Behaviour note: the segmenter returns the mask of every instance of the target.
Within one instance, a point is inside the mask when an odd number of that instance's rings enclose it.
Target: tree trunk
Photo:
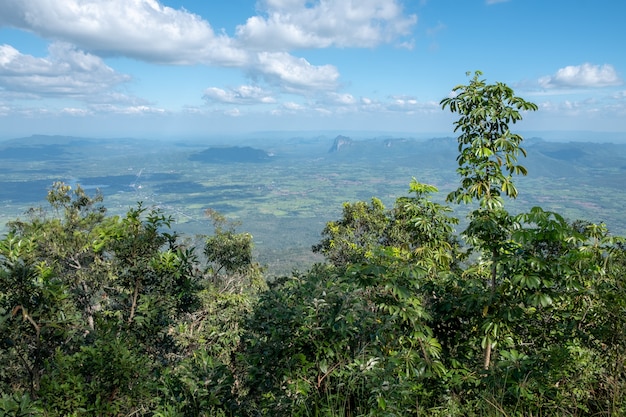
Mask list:
[[[139,290],[140,284],[140,280],[137,280],[135,286],[132,300],[131,309],[128,321],[128,324],[131,324],[134,318],[135,313],[136,309]]]

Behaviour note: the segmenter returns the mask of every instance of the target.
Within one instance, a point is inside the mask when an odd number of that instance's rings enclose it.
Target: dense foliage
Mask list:
[[[457,235],[451,206],[432,202],[436,188],[413,179],[407,196],[398,198],[388,210],[379,199],[344,204],[342,218],[328,223],[313,250],[325,256],[327,262],[265,283],[263,268],[252,260],[252,235],[241,233],[218,212],[206,211],[214,226],[201,246],[171,231],[172,219],[160,210],[139,204],[121,217],[108,215],[99,195],[88,196],[82,188],[55,182],[48,195],[49,209],[32,209],[24,219],[12,221],[0,245],[0,416],[404,416],[623,415],[626,411],[626,242],[610,234],[605,225],[571,220],[538,207],[516,215],[507,212],[504,197],[517,197],[513,176],[527,171],[516,159],[524,154],[521,137],[509,128],[537,106],[518,97],[504,83],[488,84],[476,72],[467,85],[458,86],[441,105],[458,114],[460,187],[448,196],[447,202],[472,204],[466,228]]]

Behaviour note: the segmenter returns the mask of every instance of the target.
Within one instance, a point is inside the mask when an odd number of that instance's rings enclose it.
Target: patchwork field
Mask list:
[[[176,219],[176,230],[191,237],[211,233],[211,223],[203,213],[209,208],[219,211],[231,220],[241,222],[239,230],[253,233],[258,260],[274,274],[286,273],[295,268],[304,268],[319,259],[309,250],[318,240],[325,223],[340,216],[343,202],[379,198],[390,207],[398,196],[406,195],[411,178],[437,186],[441,192],[432,199],[443,202],[447,193],[457,186],[456,164],[457,146],[455,138],[436,138],[425,140],[397,138],[377,138],[358,140],[342,137],[291,138],[287,139],[267,138],[233,141],[161,141],[130,139],[92,139],[50,136],[35,136],[0,142],[0,224],[25,215],[28,208],[45,206],[46,191],[54,181],[63,181],[71,185],[79,184],[91,193],[101,190],[110,213],[121,214],[140,201],[149,206],[158,206]],[[524,144],[529,156],[521,163],[528,168],[529,175],[517,181],[520,197],[508,207],[515,213],[539,204],[545,209],[558,211],[569,219],[584,219],[606,223],[615,234],[626,234],[626,219],[622,205],[626,198],[626,145],[605,143],[569,142],[548,142],[530,137]],[[469,207],[455,207],[458,217],[463,218]]]

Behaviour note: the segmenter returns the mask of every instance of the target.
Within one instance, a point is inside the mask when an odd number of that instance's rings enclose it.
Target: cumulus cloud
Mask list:
[[[424,113],[440,112],[440,106],[437,102],[431,101],[420,101],[414,97],[406,96],[392,96],[387,106],[388,111],[394,111],[412,113],[419,112]]]
[[[331,90],[337,87],[339,73],[335,66],[329,65],[316,66],[311,64],[304,58],[298,58],[283,52],[260,52],[257,57],[257,65],[254,71],[265,79],[269,83],[279,86],[286,91],[294,93],[302,93],[311,90]]]
[[[205,65],[238,68],[250,75],[255,82],[263,81],[283,92],[308,95],[312,92],[330,92],[339,88],[339,70],[332,65],[312,63],[292,54],[294,49],[337,47],[370,47],[397,41],[399,47],[412,48],[414,43],[410,36],[418,17],[404,13],[401,0],[262,0],[257,3],[258,14],[236,28],[234,36],[215,31],[207,20],[186,10],[167,7],[158,0],[0,0],[0,25],[21,29],[53,41],[47,57],[25,55],[8,45],[3,45],[0,54],[0,92],[34,98],[49,96],[75,97],[87,101],[100,94],[102,104],[108,100],[115,112],[120,101],[131,101],[123,108],[142,109],[150,106],[138,99],[115,92],[115,87],[128,82],[131,77],[116,72],[105,64],[101,57],[121,56],[153,63],[176,65]],[[232,89],[212,87],[204,92],[204,100],[238,104],[267,103],[274,101],[271,94],[255,87],[243,86]]]
[[[580,100],[570,99],[560,101],[552,101],[550,100],[539,103],[540,111],[560,116],[565,115],[572,117],[588,117],[603,111],[608,114],[609,109],[604,103],[600,103],[593,99]]]
[[[558,70],[554,75],[540,78],[538,83],[544,88],[583,88],[602,87],[619,85],[623,82],[612,65],[594,65],[589,63],[585,63],[577,66],[567,66]]]
[[[103,113],[123,115],[143,115],[158,114],[160,115],[168,113],[165,109],[144,105],[125,106],[112,104],[95,104],[88,107],[98,113]]]
[[[379,113],[395,113],[414,114],[419,113],[423,114],[440,113],[440,105],[434,101],[421,101],[416,98],[408,96],[391,96],[384,100],[379,100],[366,97],[362,97],[358,99],[349,94],[340,94],[332,92],[325,95],[322,100],[317,101],[315,110],[318,111],[323,108],[332,113],[366,112]]]
[[[413,106],[417,104],[418,100],[412,97],[404,96],[392,96],[391,98],[393,103],[397,106],[403,107],[408,106]]]
[[[327,95],[328,100],[332,103],[334,104],[343,105],[353,105],[357,103],[356,99],[353,95],[345,93],[338,93],[332,92]]]
[[[241,50],[233,46],[233,40],[224,35],[216,35],[209,24],[200,17],[183,10],[177,10],[161,5],[157,0],[112,0],[102,1],[68,0],[60,1],[38,0],[4,0],[0,5],[0,24],[27,30],[49,38],[63,40],[94,53],[126,56],[152,62],[175,64],[185,64],[203,62],[218,65],[240,65],[246,61],[246,54]]]
[[[266,16],[255,16],[248,19],[245,25],[238,26],[236,32],[238,40],[248,46],[267,51],[281,51],[304,48],[347,47],[370,47],[389,42],[398,37],[409,35],[417,20],[415,15],[405,16],[401,5],[397,0],[351,0],[343,1],[321,0],[316,1],[298,0],[262,0],[259,5],[266,12]]]
[[[20,28],[51,39],[62,40],[94,53],[124,56],[152,62],[171,64],[192,64],[201,63],[211,65],[245,67],[255,51],[284,52],[297,48],[354,47],[372,47],[410,33],[417,20],[415,15],[405,16],[399,0],[355,0],[345,1],[319,0],[313,3],[307,0],[262,0],[258,6],[264,15],[251,17],[244,25],[237,26],[235,38],[214,31],[208,21],[183,9],[176,9],[162,5],[158,0],[68,0],[60,1],[38,0],[5,0],[0,3],[0,25]]]
[[[79,117],[91,115],[93,114],[93,112],[87,109],[79,108],[62,108],[60,112],[61,114]]]
[[[6,92],[13,92],[38,98],[46,96],[61,96],[79,98],[101,93],[130,80],[128,75],[118,73],[107,65],[98,57],[78,50],[70,44],[57,42],[50,45],[48,57],[39,58],[21,53],[10,45],[0,45],[0,87]]]
[[[273,103],[276,101],[271,95],[271,94],[256,86],[243,85],[229,90],[213,87],[207,88],[203,97],[205,100],[210,101],[233,104],[256,104],[260,103],[265,104]]]
[[[305,109],[305,107],[300,104],[293,102],[286,102],[282,104],[282,106],[283,108],[290,111],[299,111]]]

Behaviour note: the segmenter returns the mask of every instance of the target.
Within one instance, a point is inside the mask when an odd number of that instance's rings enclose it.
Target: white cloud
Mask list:
[[[400,106],[413,106],[417,104],[418,103],[417,99],[411,97],[403,96],[394,96],[390,97],[392,98],[394,104]]]
[[[332,116],[334,113],[330,110],[325,108],[319,107],[317,107],[312,109],[314,112],[321,116]]]
[[[117,113],[128,114],[164,114],[168,112],[164,109],[150,106],[141,105],[139,106],[130,106],[117,108]]]
[[[0,87],[7,92],[14,92],[36,98],[48,96],[85,97],[95,94],[104,92],[130,80],[128,75],[118,73],[108,66],[98,57],[78,50],[69,44],[56,42],[50,45],[48,57],[39,58],[21,53],[10,45],[0,45]]]
[[[62,110],[61,108],[61,113],[65,115],[76,116],[86,116],[91,115],[94,113],[93,112],[87,109],[77,108],[63,108]]]
[[[485,0],[485,2],[487,5],[491,5],[501,3],[507,2],[510,0]]]
[[[219,66],[246,67],[256,52],[285,52],[298,48],[353,47],[372,47],[410,34],[417,20],[415,15],[404,15],[400,0],[319,0],[312,2],[308,0],[263,0],[257,5],[264,15],[250,17],[245,25],[238,26],[234,39],[222,33],[216,34],[208,21],[188,11],[165,6],[156,0],[68,0],[60,1],[38,0],[2,0],[0,4],[0,25],[20,28],[48,38],[69,42],[84,50],[102,55],[124,56],[146,61],[169,64],[203,64]]]
[[[357,103],[357,100],[351,94],[343,93],[336,93],[332,92],[327,95],[328,100],[332,103],[334,104],[345,105],[353,105]]]
[[[558,70],[555,75],[539,78],[539,84],[544,88],[585,88],[602,87],[619,85],[623,82],[612,65],[594,65],[589,63],[585,63],[577,66],[567,66]]]
[[[0,0],[0,25],[21,29],[53,41],[47,57],[37,57],[23,54],[7,44],[0,48],[0,94],[5,98],[69,97],[92,103],[111,105],[110,111],[146,111],[153,108],[143,100],[120,93],[116,88],[130,81],[130,76],[117,72],[105,64],[101,57],[122,56],[153,63],[177,65],[204,65],[240,68],[257,81],[262,80],[281,91],[305,95],[336,90],[339,85],[339,70],[331,65],[316,65],[291,53],[295,48],[372,47],[385,43],[398,42],[397,46],[412,49],[414,44],[411,34],[418,17],[404,13],[401,0],[259,0],[257,7],[260,13],[236,28],[235,37],[215,32],[208,21],[188,11],[165,6],[158,0]],[[205,91],[204,99],[238,104],[274,102],[273,96],[257,87],[244,86],[232,89],[212,87]]]
[[[46,116],[63,116],[80,117],[97,115],[148,115],[152,114],[163,115],[169,113],[164,109],[143,105],[128,106],[102,103],[90,104],[85,108],[65,107],[55,109],[51,108],[31,107],[19,107],[13,106],[5,108],[6,112],[2,113],[2,107],[0,107],[0,116],[13,116],[25,118],[34,118]]]
[[[281,51],[304,48],[347,47],[373,47],[382,43],[388,43],[398,37],[409,35],[417,20],[415,15],[405,16],[400,2],[396,0],[346,0],[342,1],[324,0],[313,1],[301,0],[263,0],[258,4],[266,11],[266,16],[255,16],[248,19],[245,25],[238,26],[236,32],[238,40],[249,47],[265,50]]]
[[[304,109],[305,107],[300,104],[293,102],[286,102],[282,104],[282,106],[283,108],[290,111],[299,111]]]
[[[236,109],[229,109],[225,111],[224,110],[224,115],[232,117],[237,117],[241,116],[241,114],[240,110],[235,108]]]
[[[626,111],[625,106],[621,103],[612,102],[590,98],[585,99],[568,99],[560,101],[552,101],[554,100],[545,101],[539,104],[540,112],[545,112],[554,115],[574,117],[578,117],[584,119],[600,114],[609,117],[616,117]]]
[[[331,65],[316,66],[312,65],[304,58],[298,58],[286,53],[280,52],[271,53],[269,52],[262,52],[258,54],[258,63],[254,71],[259,74],[268,82],[279,86],[286,91],[294,93],[304,93],[311,90],[332,90],[336,88],[339,74],[336,68]]]
[[[223,35],[216,35],[209,24],[200,17],[183,10],[177,10],[161,5],[157,0],[109,0],[105,1],[79,0],[52,1],[46,0],[3,0],[0,4],[0,24],[24,29],[52,39],[59,39],[74,44],[83,49],[101,54],[121,55],[152,62],[175,64],[185,64],[203,62],[216,65],[233,66],[240,65],[246,61],[246,53],[233,46],[233,40]]]
[[[93,104],[89,106],[89,109],[96,113],[112,114],[123,115],[144,115],[155,114],[162,115],[168,112],[164,109],[150,106],[146,105],[129,105],[127,106],[103,103],[104,104]]]
[[[394,96],[388,97],[388,100],[382,101],[375,100],[367,97],[362,97],[358,100],[349,94],[328,93],[324,96],[324,100],[316,103],[318,112],[322,107],[333,113],[357,113],[361,112],[374,113],[385,113],[424,114],[441,113],[440,105],[434,101],[420,101],[414,97],[406,96]]]
[[[402,42],[397,45],[398,48],[409,50],[413,50],[415,47],[415,41],[416,40],[412,39],[409,41]]]
[[[271,94],[256,86],[243,85],[233,89],[228,90],[212,87],[206,89],[203,98],[208,101],[212,101],[224,103],[239,104],[267,104],[274,103],[276,100],[271,95]]]
[[[422,102],[413,97],[407,96],[390,96],[391,102],[387,104],[387,110],[391,111],[411,113],[419,112],[422,113],[427,113],[440,112],[441,109],[439,103],[432,101],[428,101]]]

